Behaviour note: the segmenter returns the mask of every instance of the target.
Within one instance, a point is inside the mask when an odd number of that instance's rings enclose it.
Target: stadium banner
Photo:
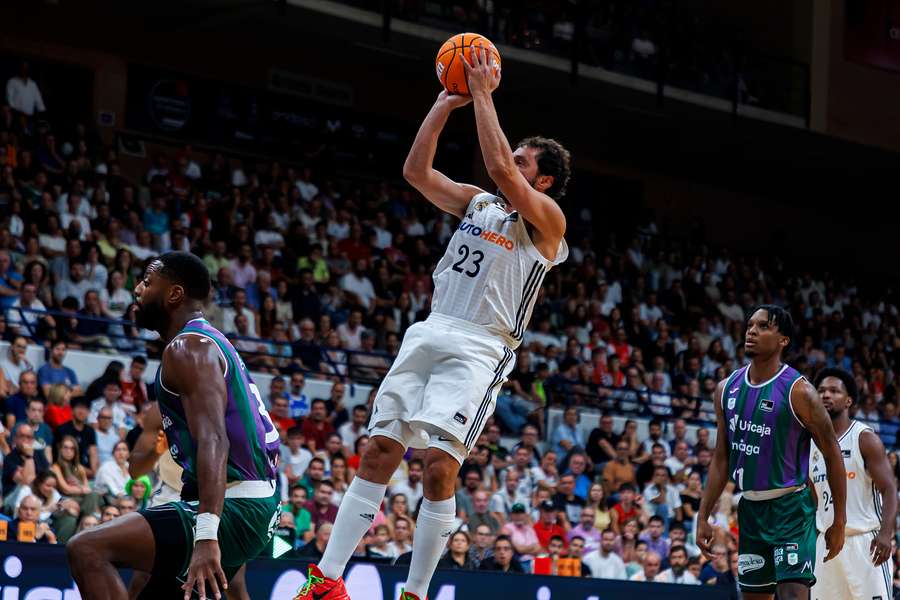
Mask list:
[[[705,586],[689,586],[532,575],[507,574],[473,571],[438,571],[433,578],[431,600],[463,600],[488,598],[526,600],[634,600],[637,596],[658,600],[728,600],[732,590]],[[67,568],[64,547],[10,542],[0,544],[0,599],[9,600],[82,600]],[[306,561],[279,559],[259,559],[251,562],[247,572],[248,591],[252,600],[288,600],[305,581]],[[348,591],[353,600],[394,600],[399,596],[408,568],[359,563],[349,566],[346,576]]]

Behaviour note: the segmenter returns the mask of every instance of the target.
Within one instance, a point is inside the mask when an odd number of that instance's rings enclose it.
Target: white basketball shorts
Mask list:
[[[892,581],[893,565],[890,559],[878,567],[873,566],[870,551],[870,545],[876,534],[872,532],[847,536],[843,547],[839,555],[826,563],[822,562],[826,554],[824,534],[820,533],[817,539],[817,555],[815,571],[816,583],[811,590],[811,600],[873,600],[878,598],[888,600],[892,598]]]
[[[498,392],[515,365],[515,355],[503,338],[476,324],[433,312],[426,321],[417,323],[408,328],[397,357],[378,390],[369,427],[370,435],[384,435],[407,447],[420,448],[435,447],[446,451],[462,463],[477,441],[488,418],[493,414]]]

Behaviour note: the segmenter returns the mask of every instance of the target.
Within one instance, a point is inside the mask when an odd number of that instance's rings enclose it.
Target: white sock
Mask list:
[[[456,514],[456,506],[455,497],[451,496],[448,500],[434,501],[423,498],[416,525],[410,569],[405,588],[406,591],[415,594],[421,599],[425,600],[430,582],[437,565],[452,533]]]
[[[341,576],[352,554],[365,533],[371,526],[375,516],[379,510],[386,491],[386,484],[378,484],[364,480],[357,475],[352,481],[340,504],[331,535],[322,559],[318,563],[319,568],[327,578],[336,579]]]

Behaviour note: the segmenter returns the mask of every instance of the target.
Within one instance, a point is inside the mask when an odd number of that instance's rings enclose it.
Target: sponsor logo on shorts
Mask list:
[[[360,516],[361,517],[366,520],[370,522],[370,523],[374,521],[374,517],[375,517],[374,513],[361,513]]]
[[[457,422],[463,425],[465,425],[467,421],[467,417],[458,412],[454,415],[453,419]]]
[[[798,564],[799,558],[797,553],[792,552],[787,554],[787,562],[790,566],[794,566]]]
[[[777,566],[781,564],[784,560],[784,548],[776,548],[774,552],[774,564]]]
[[[738,571],[739,575],[743,575],[749,572],[761,569],[765,566],[765,558],[756,554],[741,554],[738,558]]]
[[[796,543],[789,543],[785,545],[785,550],[789,552],[797,552],[799,548],[798,544]]]
[[[439,435],[437,438],[439,442],[450,442],[453,441],[449,438],[444,437]]]

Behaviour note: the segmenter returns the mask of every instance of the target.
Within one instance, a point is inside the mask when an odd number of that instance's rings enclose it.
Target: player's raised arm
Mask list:
[[[837,441],[832,422],[815,388],[804,379],[799,381],[793,389],[789,400],[796,416],[811,434],[825,461],[827,478],[832,495],[834,515],[834,522],[825,533],[826,547],[828,552],[824,560],[827,561],[837,556],[843,546],[846,522],[846,474],[840,447]]]
[[[200,598],[206,597],[206,584],[217,600],[220,596],[219,587],[227,588],[227,580],[221,568],[221,557],[217,535],[219,517],[223,508],[226,483],[226,469],[229,447],[225,421],[225,412],[227,393],[220,354],[215,344],[207,338],[193,335],[184,335],[173,340],[163,353],[162,368],[167,382],[180,382],[175,389],[171,384],[165,385],[180,395],[191,435],[197,441],[196,458],[196,471],[198,480],[199,502],[194,548],[185,586],[185,600],[189,598],[196,582]]]
[[[867,470],[875,486],[880,493],[883,502],[881,520],[881,527],[877,536],[872,542],[870,548],[874,566],[879,566],[890,558],[891,554],[892,541],[895,531],[895,526],[898,503],[896,482],[882,442],[876,434],[870,430],[865,430],[860,435],[858,441],[860,450]]]
[[[462,56],[468,77],[469,87],[473,97],[479,141],[486,168],[491,179],[495,182],[511,205],[546,238],[557,241],[563,238],[566,227],[566,219],[559,205],[543,191],[552,188],[553,176],[538,174],[533,185],[521,173],[509,143],[501,128],[491,95],[499,84],[500,78],[499,70],[492,65],[488,53],[476,48],[473,52],[473,63],[469,64]]]
[[[154,403],[144,416],[143,429],[130,454],[128,467],[130,476],[135,479],[152,471],[160,455],[158,451],[158,439],[162,433],[162,420],[158,405]]]
[[[451,111],[470,102],[471,98],[465,96],[451,95],[442,91],[421,125],[404,165],[403,176],[407,181],[432,203],[442,210],[461,218],[472,197],[484,191],[472,185],[457,183],[432,167],[439,136],[443,129]]]
[[[722,380],[718,384],[713,396],[713,402],[716,414],[717,428],[716,443],[698,513],[697,524],[696,543],[706,556],[712,559],[712,546],[715,540],[713,529],[709,522],[709,518],[716,503],[721,496],[729,479],[728,470],[729,463],[728,442],[728,434],[722,405],[722,401],[726,380]]]

